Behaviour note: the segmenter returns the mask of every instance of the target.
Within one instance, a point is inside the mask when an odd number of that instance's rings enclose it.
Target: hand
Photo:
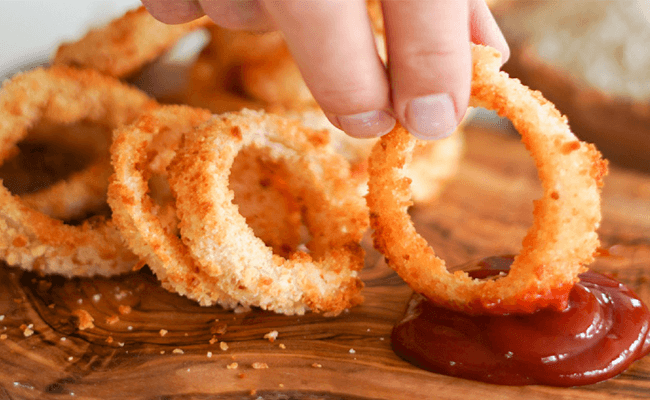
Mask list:
[[[219,25],[232,29],[264,30],[281,29],[308,87],[332,123],[354,137],[377,137],[389,132],[397,120],[414,135],[423,139],[439,139],[451,134],[463,117],[468,105],[471,75],[470,41],[491,46],[502,52],[504,63],[510,55],[507,43],[483,0],[383,0],[382,5],[384,15],[389,65],[385,68],[377,53],[364,0],[141,0],[154,17],[165,23],[181,23],[190,21],[206,14]]]

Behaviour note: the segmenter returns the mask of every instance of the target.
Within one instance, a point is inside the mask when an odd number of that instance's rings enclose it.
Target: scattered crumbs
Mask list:
[[[286,349],[286,348],[285,344],[281,343],[279,345],[280,350],[281,349]]]
[[[130,306],[126,305],[120,305],[118,308],[119,313],[122,315],[126,315],[130,313],[131,313],[132,310]]]
[[[112,336],[108,336],[106,340],[107,343],[109,344],[113,343],[114,340]]]
[[[226,324],[222,324],[218,326],[212,326],[210,329],[210,333],[214,335],[222,335],[226,333],[228,325]]]
[[[237,369],[238,367],[238,363],[234,362],[232,363],[227,365],[227,369]]]
[[[51,304],[50,305],[49,303],[48,308],[53,309],[55,308],[55,304],[53,303]]]
[[[261,362],[256,362],[252,364],[252,368],[255,369],[269,369],[268,364]]]
[[[129,325],[127,328],[128,331],[132,331],[133,329],[133,327]]]
[[[100,301],[100,300],[102,296],[100,293],[96,293],[98,294],[93,295],[92,299],[95,303]]]
[[[225,342],[220,342],[219,345],[221,350],[225,351],[228,350],[229,347],[227,343]]]
[[[368,327],[367,332],[370,332],[370,328],[369,329]]]
[[[184,354],[184,351],[182,349],[178,348],[177,348],[173,350],[173,353],[176,354]]]
[[[5,317],[5,315],[0,315],[0,321],[3,321]]]
[[[8,336],[6,335],[8,334],[0,334],[0,340],[6,340]]]
[[[160,352],[161,355],[165,354],[165,352],[166,351],[162,350]]]
[[[277,385],[281,388],[284,388],[284,384],[283,383],[279,383],[279,385]]]
[[[83,305],[83,300],[84,299],[80,298],[77,300],[77,304],[81,305],[82,303]]]
[[[219,322],[219,318],[217,318],[213,321],[218,322]]]
[[[24,328],[23,333],[25,337],[29,337],[33,335],[34,334],[33,325],[34,324],[30,324]]]
[[[118,342],[118,346],[123,347],[124,347],[125,343],[123,342]]]
[[[71,362],[71,360],[72,362],[74,358],[75,357],[71,356],[70,357],[69,356],[67,360]]]
[[[313,363],[311,366],[314,368],[322,368],[322,364],[317,363]]]
[[[161,329],[159,332],[160,336],[163,337],[168,333],[168,331],[164,329]]]
[[[349,352],[350,354],[354,354],[357,352],[353,349],[350,349]]]
[[[278,336],[278,331],[276,330],[274,330],[264,335],[264,339],[266,339],[270,342],[272,343],[276,340]]]
[[[246,313],[251,311],[251,307],[239,305],[233,310],[235,314],[239,314]]]
[[[207,353],[207,357],[210,358],[212,357],[212,352],[208,351]]]
[[[379,339],[380,341],[384,341],[384,337],[380,337]]]
[[[217,336],[212,336],[212,337],[209,341],[209,342],[211,345],[219,341],[218,340],[216,337]]]
[[[78,329],[81,330],[90,329],[94,328],[94,319],[86,310],[82,309],[77,309],[72,312],[78,319]]]
[[[65,341],[68,339],[66,337],[62,337],[61,336],[60,341]]]
[[[117,323],[120,319],[118,315],[113,315],[111,316],[106,318],[106,323],[110,325],[113,325]]]
[[[187,370],[188,373],[192,371],[191,370],[189,367]]]
[[[115,299],[119,301],[123,299],[127,296],[127,292],[125,291],[119,291],[119,292],[115,294]]]

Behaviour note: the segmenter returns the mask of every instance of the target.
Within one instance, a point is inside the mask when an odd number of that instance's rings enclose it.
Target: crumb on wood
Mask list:
[[[220,342],[219,345],[221,350],[224,351],[228,350],[229,347],[227,343],[225,342]]]
[[[161,329],[159,332],[160,336],[163,337],[168,333],[168,331],[164,329]]]
[[[106,340],[107,343],[109,344],[113,343],[114,340],[112,336],[108,336]]]
[[[279,346],[279,348],[284,350],[285,348],[286,350],[286,345],[282,343],[280,343]]]
[[[314,368],[322,368],[322,364],[317,363],[313,363],[311,366]]]
[[[173,353],[176,354],[184,354],[184,351],[182,349],[178,348],[177,348],[173,350]]]
[[[264,339],[266,339],[270,342],[272,343],[276,340],[278,336],[278,332],[277,330],[273,330],[264,335]]]
[[[126,305],[120,305],[118,308],[119,313],[123,315],[125,315],[130,314],[132,310],[130,306]]]
[[[252,364],[252,368],[255,369],[267,369],[269,368],[268,364],[261,362],[255,362]]]
[[[90,329],[94,328],[94,319],[87,310],[82,309],[74,310],[72,314],[78,318],[78,329],[84,331],[82,330]]]
[[[0,340],[6,340],[8,336],[6,335],[8,334],[0,334]]]
[[[237,369],[238,367],[238,363],[234,362],[232,363],[227,365],[227,369]]]
[[[214,343],[218,342],[218,340],[216,336],[211,336],[213,337],[209,340],[209,344],[213,345]]]
[[[113,315],[111,316],[106,318],[106,323],[109,325],[113,325],[120,321],[120,319],[118,315]]]

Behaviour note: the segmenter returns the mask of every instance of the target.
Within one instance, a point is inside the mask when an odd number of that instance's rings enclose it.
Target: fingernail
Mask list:
[[[425,96],[413,99],[407,105],[405,118],[407,125],[407,129],[416,137],[427,140],[440,139],[450,136],[457,126],[453,101],[449,95],[445,93]]]
[[[351,136],[358,138],[372,138],[382,136],[391,131],[396,124],[396,120],[391,115],[384,111],[378,110],[350,115],[336,115],[328,114],[327,116],[333,124]]]

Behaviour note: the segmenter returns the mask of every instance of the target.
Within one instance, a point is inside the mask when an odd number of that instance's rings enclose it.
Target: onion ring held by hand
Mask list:
[[[108,25],[91,30],[79,41],[63,44],[58,49],[52,63],[95,69],[107,75],[120,78],[128,76],[138,70],[147,63],[152,61],[168,50],[181,38],[190,32],[212,24],[206,16],[188,23],[175,25],[165,24],[153,18],[143,6],[142,6],[134,10],[129,11],[121,17],[111,21]]]
[[[507,276],[485,281],[474,280],[461,271],[452,274],[446,270],[444,261],[436,257],[434,252],[416,231],[406,211],[410,203],[409,178],[403,173],[417,141],[399,125],[374,147],[370,160],[370,175],[368,200],[375,247],[386,256],[388,264],[416,291],[438,304],[468,313],[500,314],[506,312],[528,313],[543,307],[565,308],[568,294],[586,264],[592,262],[599,243],[596,230],[600,222],[600,187],[608,166],[593,145],[580,142],[569,129],[566,119],[537,92],[531,90],[499,71],[500,55],[496,50],[478,45],[472,45],[473,73],[470,104],[496,110],[501,115],[510,119],[535,160],[544,191],[543,197],[534,203],[534,222],[523,242],[523,247]]]
[[[29,128],[41,122],[65,125],[80,121],[101,124],[113,128],[132,121],[143,111],[157,107],[157,103],[138,90],[91,70],[80,70],[63,66],[57,66],[49,69],[38,69],[18,75],[4,83],[0,96],[0,159],[4,159],[12,153],[17,143],[27,136]],[[130,270],[136,261],[135,257],[123,244],[121,236],[110,220],[101,218],[85,221],[79,226],[71,226],[31,208],[18,196],[12,195],[4,186],[0,186],[0,223],[3,233],[0,243],[0,257],[10,265],[15,265],[28,270],[36,269],[44,273],[56,273],[66,276],[114,275]]]
[[[367,226],[367,209],[349,181],[349,171],[345,161],[328,146],[326,134],[301,127],[297,122],[259,112],[245,110],[240,113],[224,114],[186,135],[184,142],[170,168],[170,183],[176,195],[177,211],[181,220],[180,229],[183,240],[200,266],[199,272],[190,274],[198,290],[189,291],[186,282],[182,282],[178,291],[192,298],[218,298],[224,292],[244,307],[255,306],[285,314],[300,314],[308,310],[335,314],[362,301],[359,294],[362,284],[357,275],[364,263],[364,253],[359,243]],[[233,194],[228,188],[229,172],[234,159],[243,147],[264,149],[263,155],[278,168],[278,172],[289,175],[290,189],[301,205],[304,221],[312,237],[307,246],[311,253],[295,252],[287,260],[274,254],[253,232],[232,202]],[[187,275],[167,266],[167,273]],[[208,282],[200,274],[211,278]]]

